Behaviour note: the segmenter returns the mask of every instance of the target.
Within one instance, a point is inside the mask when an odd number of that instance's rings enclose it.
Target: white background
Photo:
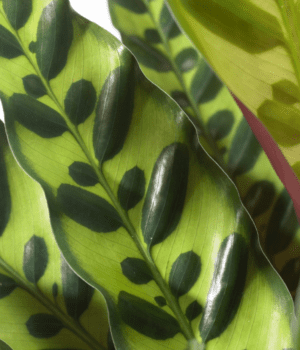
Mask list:
[[[107,0],[70,0],[71,5],[75,11],[84,17],[104,28],[120,39],[119,33],[113,26],[111,22],[107,4]],[[4,121],[4,118],[1,103],[0,104],[0,119]]]

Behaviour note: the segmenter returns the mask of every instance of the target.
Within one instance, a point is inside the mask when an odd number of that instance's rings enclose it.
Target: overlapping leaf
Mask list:
[[[107,349],[108,322],[105,302],[102,296],[77,276],[61,256],[51,231],[46,199],[40,186],[27,175],[23,171],[16,162],[7,144],[3,123],[0,123],[0,175],[1,210],[0,215],[2,227],[0,241],[0,338],[15,350],[54,349],[70,348],[75,349]],[[0,349],[9,349],[5,343]]]
[[[234,93],[266,127],[278,145],[283,154],[299,179],[299,169],[300,159],[299,144],[300,140],[299,135],[299,89],[300,85],[299,56],[299,6],[297,1],[287,0],[250,1],[246,0],[231,0],[226,2],[219,0],[192,1],[182,0],[169,0],[169,4],[181,25],[194,43],[201,51],[225,83]]]
[[[293,346],[289,325],[294,316],[292,301],[285,287],[260,250],[254,233],[255,227],[240,202],[236,189],[228,178],[200,147],[193,127],[179,107],[156,87],[146,80],[128,50],[109,33],[67,9],[64,0],[36,0],[33,7],[35,12],[18,37],[4,15],[1,20],[23,50],[24,55],[10,59],[2,57],[1,61],[9,67],[0,83],[10,144],[16,157],[25,170],[43,186],[47,196],[52,224],[57,242],[67,261],[80,276],[104,294],[108,306],[113,338],[117,349],[184,349],[196,339],[196,344],[205,343],[207,349],[224,349],[224,345],[249,350],[260,348],[281,350]],[[35,74],[40,79],[48,94],[34,98],[23,85],[24,76]],[[64,43],[70,50],[59,49],[62,44],[60,36],[63,26],[66,38],[74,38]],[[144,11],[143,5],[136,1],[136,11]],[[42,29],[46,27],[43,40],[35,42],[35,36],[42,39]],[[59,30],[52,32],[53,22]],[[50,52],[53,60],[47,60]],[[68,22],[71,16],[72,28]]]
[[[142,69],[146,76],[176,100],[196,124],[200,132],[200,141],[208,153],[212,155],[235,182],[241,195],[244,204],[254,220],[258,229],[262,245],[268,256],[287,284],[293,296],[294,295],[300,274],[299,263],[300,248],[297,242],[300,232],[292,201],[246,121],[227,89],[209,67],[200,53],[194,47],[175,22],[164,0],[146,1],[140,1],[145,11],[136,11],[133,0],[125,0],[121,2],[113,0],[108,0],[112,19],[117,29],[121,32],[123,41],[136,57]],[[162,70],[162,60],[168,63],[168,69]]]

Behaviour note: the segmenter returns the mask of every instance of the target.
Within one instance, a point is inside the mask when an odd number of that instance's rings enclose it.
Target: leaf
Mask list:
[[[0,349],[31,350],[35,348],[46,349],[56,349],[63,348],[83,350],[94,349],[105,349],[107,342],[107,333],[109,328],[105,301],[101,295],[88,285],[64,262],[62,269],[60,262],[60,253],[51,230],[46,198],[40,186],[21,169],[13,156],[7,143],[3,123],[0,122],[0,141],[1,169],[2,179],[7,179],[0,182],[2,194],[0,203],[4,205],[7,200],[4,196],[9,195],[10,202],[10,216],[3,230],[0,240],[0,311],[1,315],[0,324],[1,339],[10,347],[0,345]]]
[[[147,9],[143,14],[139,14],[129,9],[125,11],[112,0],[107,0],[114,25],[120,32],[124,43],[135,55],[144,74],[153,82],[172,97],[186,112],[199,131],[199,141],[204,148],[219,164],[235,183],[246,207],[255,221],[264,250],[270,253],[269,257],[279,273],[282,269],[276,254],[282,254],[280,239],[272,240],[272,245],[277,246],[275,255],[266,249],[266,230],[277,201],[284,187],[259,143],[228,90],[208,65],[200,51],[196,50],[194,46],[178,26],[165,0],[156,0],[150,3],[145,3]],[[279,102],[289,103],[290,108],[297,98],[297,87],[288,80],[283,79],[274,85],[273,92]],[[144,50],[162,55],[170,62],[170,69],[168,73],[157,70],[155,66],[151,67],[140,54],[140,51],[135,42],[143,42]],[[285,252],[285,260],[290,258],[289,253],[292,249],[292,242],[299,247],[299,242],[290,240],[289,229],[280,231],[284,241],[290,241],[289,250]],[[267,181],[274,190],[262,190],[261,184]],[[300,231],[297,223],[293,228],[293,235]],[[300,173],[300,167],[294,164],[293,171]],[[155,34],[155,40],[149,40],[149,33]],[[176,36],[169,35],[175,30]],[[270,120],[270,124],[274,125],[274,119]],[[128,39],[134,37],[134,42]],[[228,70],[228,63],[224,68]],[[251,190],[255,190],[253,196]],[[264,195],[268,197],[265,201]],[[190,69],[185,71],[185,67]]]
[[[27,94],[34,98],[39,98],[47,94],[47,92],[43,84],[41,79],[36,75],[32,74],[32,75],[25,76],[23,79],[23,82],[24,88]]]
[[[298,36],[299,20],[298,12],[299,8],[297,2],[272,0],[265,2],[244,0],[240,1],[231,0],[226,2],[219,0],[211,1],[207,0],[199,2],[194,0],[169,0],[168,3],[178,22],[195,45],[203,54],[212,67],[237,98],[261,121],[278,145],[282,153],[292,168],[299,160],[299,102],[300,98],[299,91],[300,82],[299,67],[299,40]]]
[[[293,304],[286,288],[261,251],[257,239],[254,225],[241,203],[236,187],[200,146],[195,128],[176,103],[145,78],[131,54],[121,43],[107,32],[72,12],[74,36],[66,64],[59,75],[49,83],[43,76],[38,66],[31,66],[26,57],[23,64],[30,68],[18,72],[21,92],[23,75],[38,74],[49,93],[38,102],[56,111],[67,125],[67,130],[59,136],[51,138],[41,136],[19,120],[12,107],[13,95],[19,92],[17,83],[15,92],[6,83],[10,77],[10,72],[0,82],[0,87],[10,145],[24,170],[39,183],[45,191],[54,235],[60,250],[72,270],[104,296],[107,305],[113,341],[116,349],[186,349],[194,340],[194,348],[205,348],[199,329],[201,314],[192,320],[199,311],[198,305],[207,305],[211,285],[216,278],[214,264],[221,249],[234,233],[240,235],[249,253],[242,291],[238,293],[234,307],[238,312],[232,314],[232,319],[220,314],[223,320],[218,337],[209,341],[207,347],[218,349],[237,347],[243,349],[271,347],[275,342],[280,348],[293,346],[289,325],[293,315]],[[97,101],[91,114],[79,125],[74,124],[65,109],[65,100],[72,83],[82,80],[91,82],[96,92]],[[130,170],[139,168],[143,173],[146,189],[129,205],[120,204],[119,190]],[[81,185],[70,169],[71,165],[78,162],[90,165],[99,180],[94,186]],[[222,290],[236,281],[239,266],[237,260],[232,272],[220,279]],[[34,39],[35,30],[25,25],[22,45],[27,48]],[[223,308],[228,310],[233,302],[225,292]],[[253,327],[244,327],[242,332],[236,332],[236,324],[244,324],[246,319]],[[197,312],[186,315],[187,309],[193,301]],[[83,45],[87,52],[93,52],[93,60],[82,54]],[[231,257],[223,254],[224,266],[230,265]],[[181,282],[175,280],[180,271],[186,273]],[[50,280],[50,294],[52,298],[54,281]],[[49,2],[42,0],[40,12]],[[243,250],[237,249],[236,256],[243,256]],[[125,14],[128,9],[118,5]],[[267,332],[260,332],[263,324]],[[60,283],[58,293],[63,290]]]

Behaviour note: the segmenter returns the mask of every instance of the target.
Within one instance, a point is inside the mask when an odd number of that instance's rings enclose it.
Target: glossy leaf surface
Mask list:
[[[2,176],[0,186],[0,192],[4,194],[1,198],[2,205],[8,208],[9,212],[1,212],[1,217],[6,216],[6,224],[0,239],[0,335],[2,340],[15,350],[52,349],[66,348],[79,349],[106,349],[108,326],[107,314],[105,302],[100,293],[95,290],[78,277],[61,256],[51,231],[46,199],[40,186],[21,169],[14,158],[7,143],[3,122],[0,126],[0,147]]]
[[[260,250],[254,226],[241,203],[235,187],[225,174],[208,156],[199,145],[195,130],[178,105],[144,77],[129,51],[116,39],[104,30],[72,12],[73,38],[64,68],[60,60],[49,72],[59,72],[56,76],[44,74],[44,66],[39,62],[40,42],[35,45],[36,54],[27,49],[40,28],[39,19],[52,4],[47,0],[35,1],[35,20],[20,39],[20,44],[26,53],[18,63],[21,68],[11,76],[6,72],[6,80],[0,80],[8,135],[15,156],[26,171],[42,185],[47,197],[52,225],[57,243],[66,260],[79,275],[103,294],[108,306],[113,339],[117,349],[185,349],[191,340],[203,348],[200,325],[201,319],[208,301],[219,305],[219,299],[210,292],[215,280],[221,280],[220,289],[225,296],[221,309],[234,311],[218,313],[217,308],[212,308],[211,317],[219,318],[221,329],[213,338],[206,339],[206,349],[224,349],[224,344],[250,350],[258,347],[281,350],[292,345],[289,323],[293,317],[293,304],[287,290]],[[88,81],[96,93],[96,104],[86,93],[79,94],[90,103],[84,110],[91,114],[83,119],[73,118],[73,106],[67,97],[78,93],[71,87],[78,81]],[[23,92],[23,66],[27,74],[38,74],[48,94],[37,99]],[[233,254],[235,266],[242,261],[245,284],[240,286],[239,271],[219,268],[214,264],[218,256],[226,266],[233,260],[223,252],[224,244]],[[25,121],[19,113],[23,102],[38,118]],[[69,18],[70,13],[61,13],[57,10],[49,13],[49,23]],[[239,245],[235,245],[230,238],[235,233],[247,251],[246,259]],[[227,283],[236,287],[239,296],[226,294]],[[16,88],[12,90],[5,81],[16,78]],[[174,30],[164,22],[165,32],[174,37]],[[67,7],[55,2],[55,8],[69,11]],[[91,185],[93,171],[97,176],[97,184]],[[133,188],[131,176],[136,176],[137,188]],[[181,284],[174,277],[183,271]],[[80,100],[72,99],[77,106],[85,105]],[[60,324],[55,322],[52,332],[58,331]],[[46,133],[42,118],[48,118]],[[15,68],[15,60],[4,62]],[[82,310],[78,309],[72,316],[77,318]],[[75,162],[76,176],[70,170]],[[190,304],[196,301],[193,305],[197,312],[192,312]],[[51,44],[56,48],[60,39]],[[86,83],[77,85],[85,90]],[[261,332],[263,324],[268,332]],[[88,164],[78,168],[78,163]],[[197,269],[191,267],[196,261]]]
[[[156,84],[172,97],[185,111],[199,130],[199,139],[202,145],[206,150],[230,176],[237,186],[244,204],[254,220],[258,229],[261,242],[264,249],[277,270],[281,272],[285,261],[291,258],[299,258],[300,252],[298,241],[300,233],[299,225],[293,207],[293,202],[283,186],[265,154],[228,90],[208,65],[200,52],[195,49],[193,45],[174,20],[164,0],[159,0],[144,2],[146,9],[143,13],[137,13],[124,4],[131,1],[124,0],[123,5],[113,0],[108,0],[111,16],[115,27],[121,32],[123,41],[136,57],[142,70],[149,79]],[[151,57],[159,54],[164,56],[172,67],[166,72],[159,71],[149,63]],[[279,211],[277,203],[283,195],[288,200],[282,205]],[[169,35],[170,28],[176,28],[176,35]],[[287,282],[289,278],[287,274],[281,274],[282,278]],[[141,58],[141,50],[148,51]],[[280,245],[283,240],[286,246]],[[290,291],[295,294],[295,288]]]

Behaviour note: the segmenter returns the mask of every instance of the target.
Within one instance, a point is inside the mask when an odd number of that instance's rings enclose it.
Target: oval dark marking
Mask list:
[[[52,294],[54,299],[56,299],[58,294],[58,287],[57,283],[54,283],[52,286]]]
[[[4,153],[10,148],[7,143],[7,139],[5,130],[3,122],[1,120],[0,125],[0,192],[1,196],[0,205],[0,238],[4,233],[4,232],[9,220],[11,211],[11,198],[7,174],[5,161],[4,157]]]
[[[125,210],[129,210],[136,206],[141,200],[144,196],[145,192],[145,179],[144,172],[136,166],[130,170],[125,173],[122,179],[118,189],[118,198],[123,209]]]
[[[3,0],[3,8],[6,15],[12,27],[16,30],[18,30],[24,26],[29,18],[30,15],[32,11],[32,0]]]
[[[229,110],[223,109],[225,110],[220,110],[211,116],[207,124],[207,127],[209,132],[216,141],[220,140],[226,137],[230,132],[231,131],[234,124],[234,118],[233,113]]]
[[[118,306],[122,320],[128,325],[138,332],[153,339],[160,340],[165,340],[173,337],[181,331],[178,323],[176,319],[165,311],[158,307],[136,296],[123,291],[119,292]]]
[[[9,346],[4,342],[4,341],[0,340],[0,349],[3,350],[14,350]]]
[[[264,180],[255,183],[251,186],[243,200],[245,206],[253,218],[263,214],[270,208],[272,204],[276,194],[275,186],[271,182]]]
[[[286,79],[284,79],[280,81],[271,85],[272,87],[273,98],[276,100],[285,104],[293,104],[299,102],[298,86],[290,81]]]
[[[171,96],[179,105],[182,109],[184,109],[190,106],[190,102],[187,96],[184,92],[177,90],[171,92]]]
[[[70,5],[68,0],[54,0],[44,8],[38,24],[37,37],[36,54],[37,62],[41,72],[45,78],[49,80],[55,78],[62,70],[66,65],[68,54],[73,38],[73,30]]]
[[[166,239],[176,228],[180,220],[183,209],[187,187],[189,166],[189,154],[186,145],[179,143],[173,143],[163,149],[155,164],[151,177],[142,211],[142,218],[141,227],[145,242],[148,246],[148,249]]]
[[[121,266],[123,274],[132,282],[136,284],[146,284],[152,280],[153,280],[153,277],[151,271],[145,261],[141,259],[137,258],[127,258],[121,262]]]
[[[268,254],[269,255],[273,255],[278,253],[286,249],[294,237],[299,226],[296,214],[294,209],[293,202],[289,194],[286,189],[283,189],[276,201],[276,202],[269,220],[266,235],[265,248]]]
[[[155,48],[151,46],[143,39],[136,36],[127,36],[122,33],[122,40],[124,44],[131,50],[136,57],[139,63],[145,66],[158,72],[167,72],[172,70],[172,65],[167,56]]]
[[[40,313],[30,316],[30,317],[26,323],[26,326],[30,334],[31,335],[36,338],[42,339],[43,338],[49,338],[54,336],[58,334],[64,327],[64,326],[60,320],[53,315],[44,313]]]
[[[146,29],[144,33],[145,38],[148,42],[153,44],[157,44],[162,42],[160,35],[158,31],[154,29]]]
[[[36,75],[32,74],[27,76],[22,79],[23,81],[24,88],[27,94],[34,98],[39,98],[47,94],[47,91],[42,82],[40,78]]]
[[[175,20],[173,18],[166,4],[164,4],[160,15],[160,24],[163,31],[167,38],[170,39],[174,38],[181,34],[181,31]]]
[[[23,261],[23,270],[26,277],[28,281],[36,284],[39,280],[44,274],[48,263],[48,253],[46,244],[44,238],[33,235],[31,239],[27,242],[24,248]]]
[[[75,274],[73,270],[69,266],[62,256],[61,264],[62,288],[67,314],[78,321],[81,316],[88,308],[94,293],[94,289]]]
[[[191,251],[184,253],[180,254],[174,263],[173,263],[169,278],[169,285],[172,293],[177,299],[188,292],[193,286],[196,282],[200,275],[201,269],[201,263],[200,258],[197,254]]]
[[[142,0],[114,0],[113,2],[137,14],[143,14],[147,12],[147,8]]]
[[[111,333],[112,332],[108,331],[107,336],[107,350],[116,350],[112,339]]]
[[[74,221],[96,232],[102,233],[113,232],[120,228],[123,224],[119,215],[113,206],[104,199],[94,194],[80,188],[71,185],[63,184],[58,188],[57,197],[58,204],[61,206],[61,210]]]
[[[96,101],[96,91],[92,83],[89,81],[82,79],[72,84],[67,93],[64,103],[66,112],[73,124],[78,125],[84,122],[92,113],[95,107]]]
[[[13,34],[0,24],[0,56],[8,59],[12,59],[20,56],[24,54],[22,49],[18,41]]]
[[[262,151],[262,148],[256,138],[247,122],[245,118],[243,118],[240,123],[237,130],[231,145],[228,158],[228,171],[230,175],[234,178],[243,174],[249,171],[253,168],[259,157]]]
[[[209,292],[208,293],[207,300],[200,323],[199,328],[202,339],[205,343],[219,336],[228,326],[234,317],[238,309],[242,296],[245,284],[247,273],[248,249],[245,239],[240,234],[234,233],[224,239],[219,250],[215,265],[214,272]]]
[[[25,127],[38,135],[44,138],[51,138],[61,136],[64,132],[68,131],[67,125],[61,115],[53,109],[29,96],[20,94],[14,94],[9,100],[9,113],[11,113],[13,118]]]
[[[11,294],[14,290],[14,289],[18,287],[17,283],[11,278],[8,276],[4,275],[0,273],[0,299],[1,299]]]
[[[166,299],[162,296],[156,296],[158,297],[154,297],[154,299],[159,306],[162,307],[166,306],[167,304]]]
[[[223,83],[221,81],[213,71],[212,75],[205,90],[201,95],[195,94],[195,96],[199,99],[195,100],[200,104],[208,103],[216,97],[222,88],[223,87]],[[197,83],[195,79],[194,82],[194,90],[196,90]]]
[[[75,182],[81,186],[92,186],[96,185],[99,181],[97,175],[94,170],[93,167],[86,163],[80,162],[73,162],[69,167],[69,174]]]
[[[300,277],[300,261],[299,257],[291,259],[286,265],[285,265],[280,273],[290,292],[291,291],[295,291],[297,288]]]
[[[200,63],[198,68],[193,77],[192,82],[190,87],[190,91],[195,101],[199,104],[203,94],[205,94],[213,75],[214,74],[212,70],[206,63],[202,62]]]
[[[196,300],[189,304],[189,305],[186,310],[186,315],[187,319],[191,322],[193,320],[201,314],[203,310],[202,306],[201,306]]]
[[[129,57],[130,62],[117,68],[109,74],[102,88],[100,97],[96,109],[96,116],[93,133],[93,143],[96,156],[100,163],[101,163],[114,157],[122,148],[126,138],[129,129],[134,107],[135,75],[134,63],[131,56],[130,59]]]
[[[186,72],[194,68],[196,65],[199,58],[197,51],[193,48],[187,48],[183,50],[176,56],[175,61],[176,64],[182,72]]]
[[[37,43],[38,42],[31,41],[29,45],[29,48],[30,52],[35,53],[36,53]]]

